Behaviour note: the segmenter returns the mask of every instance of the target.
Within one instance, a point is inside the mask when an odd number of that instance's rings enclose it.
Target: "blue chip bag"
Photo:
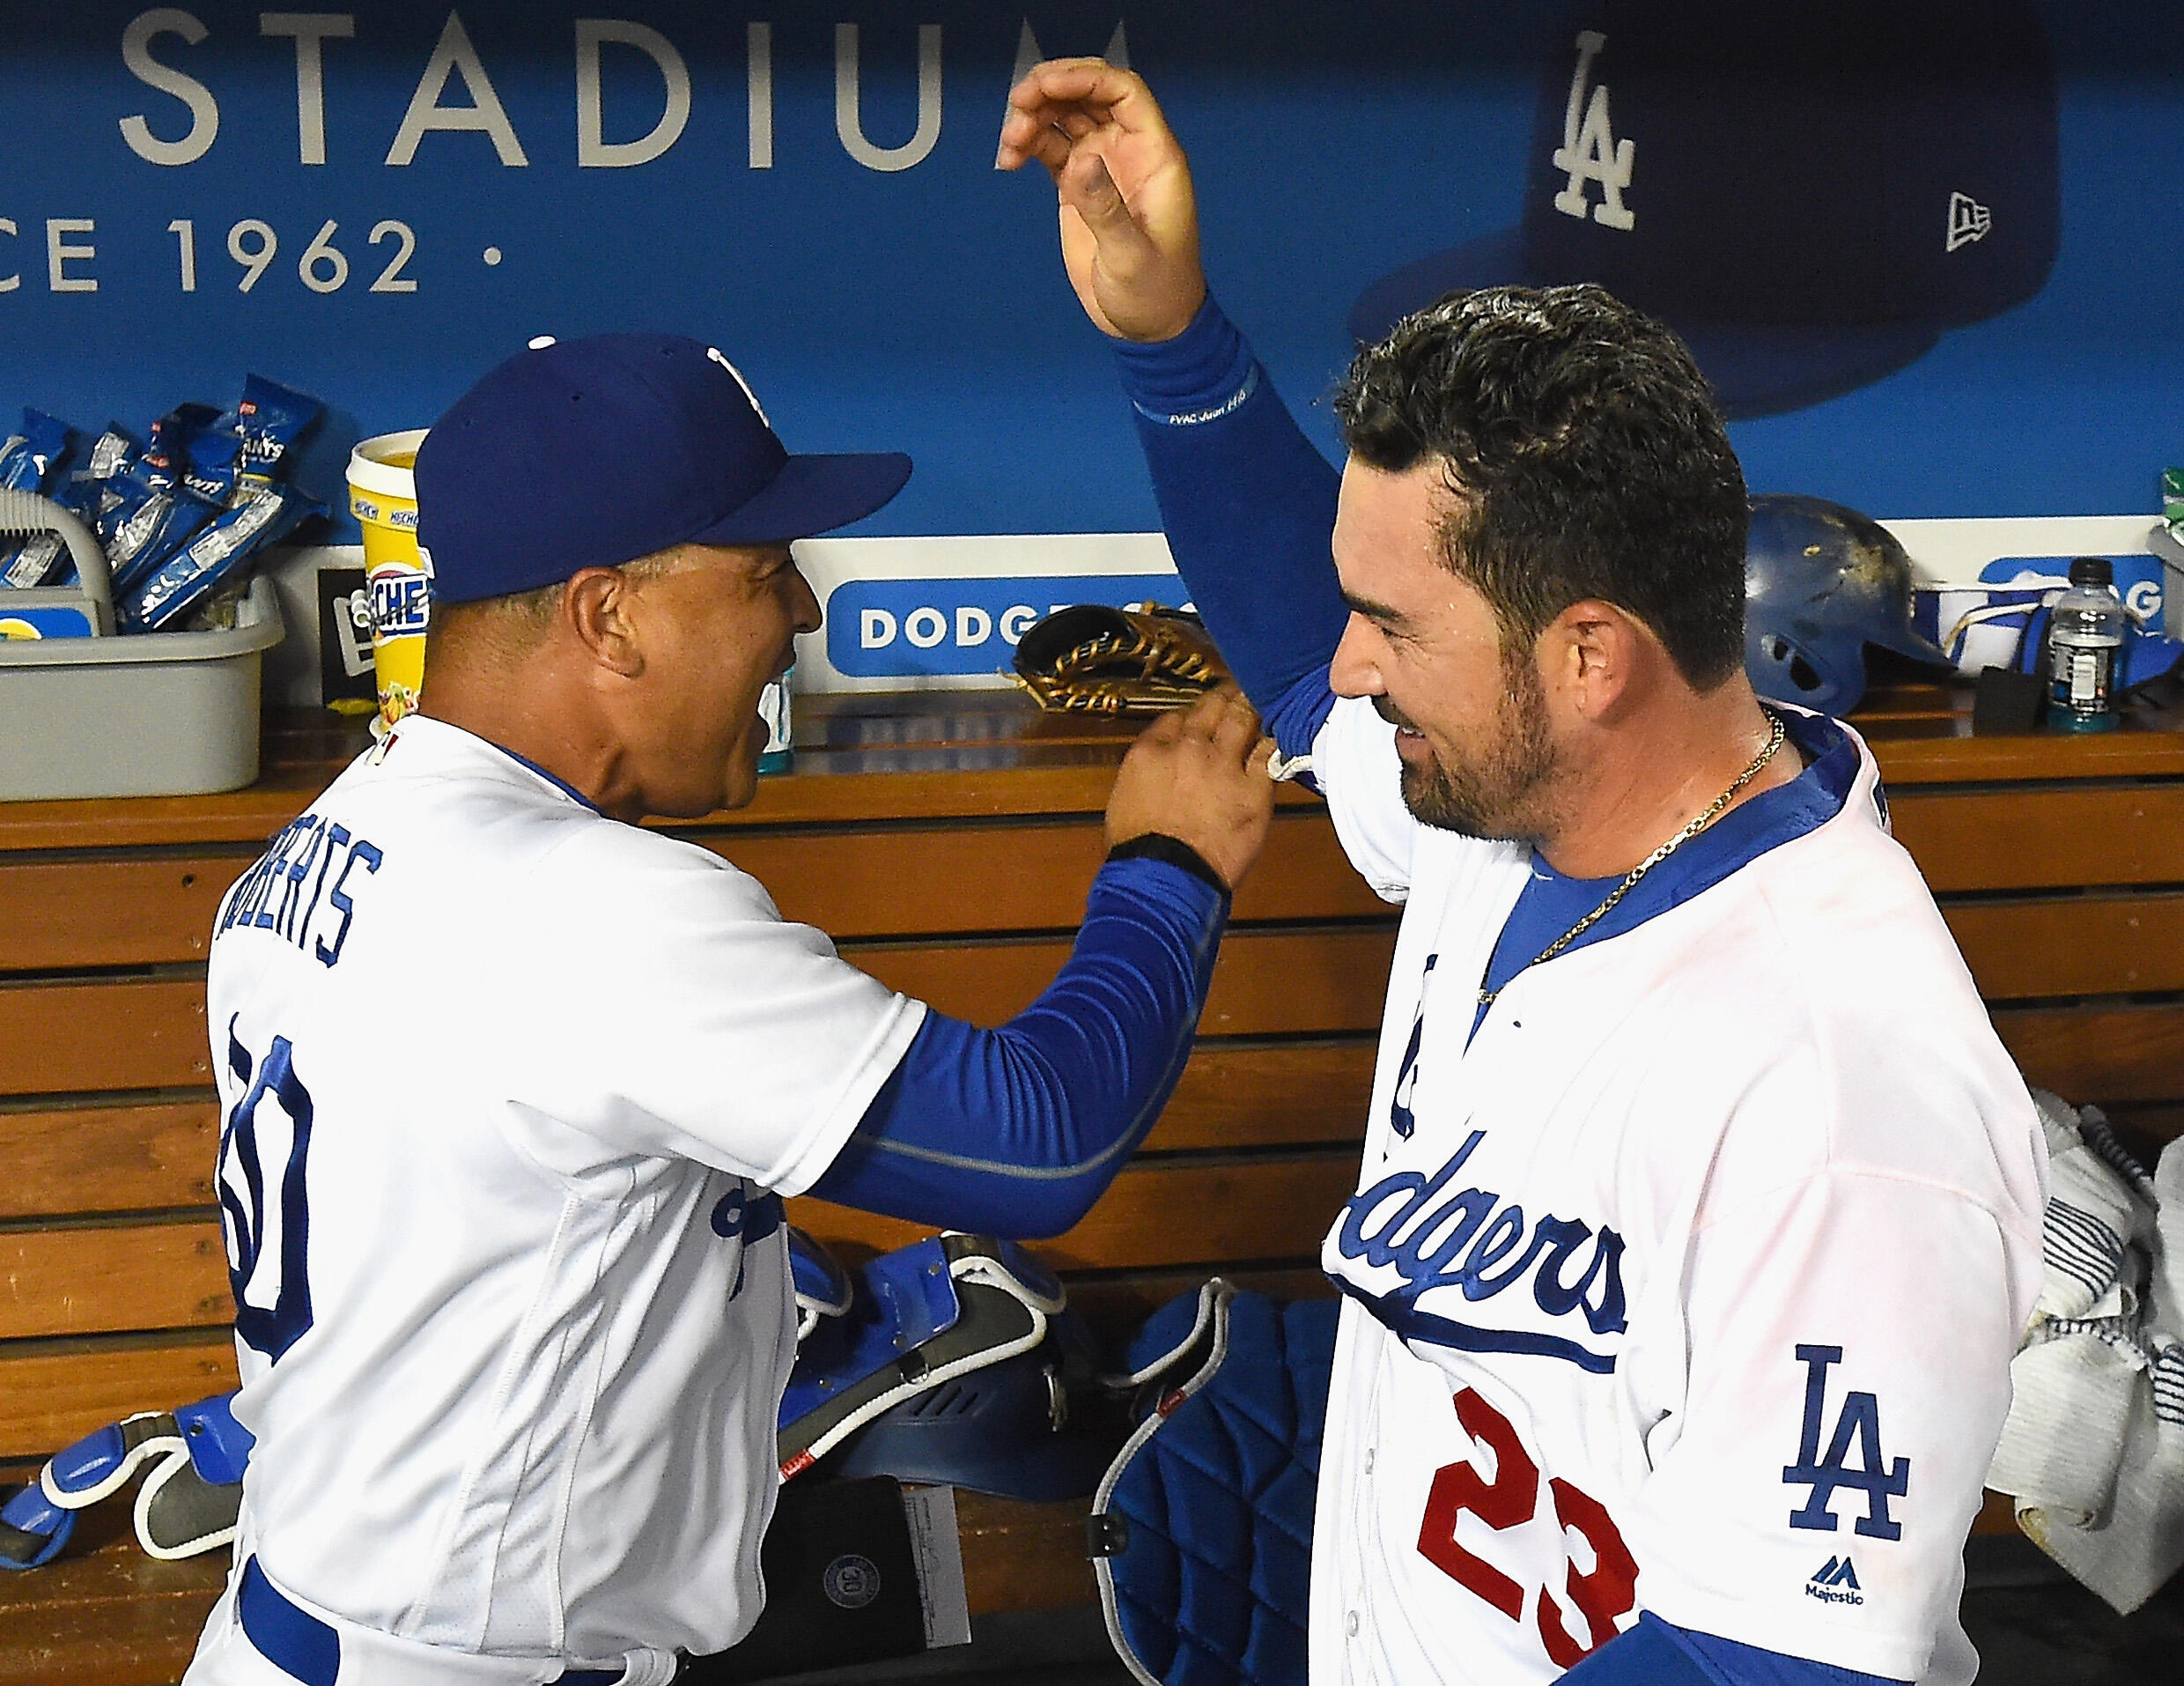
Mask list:
[[[146,580],[115,599],[116,624],[129,632],[176,630],[205,600],[230,580],[239,579],[256,552],[284,537],[305,519],[324,513],[323,506],[291,486],[269,485],[251,489]]]
[[[0,489],[53,494],[65,479],[63,466],[75,432],[58,418],[26,406],[22,431],[0,444]],[[0,588],[32,588],[53,583],[56,558],[66,558],[66,548],[56,535],[41,534],[22,538],[0,536]]]
[[[189,418],[172,415],[153,425],[149,446],[109,484],[120,493],[102,531],[117,599],[159,568],[218,514],[218,507],[181,484],[186,460],[182,455],[194,431]]]
[[[232,481],[223,499],[230,508],[242,506],[253,492],[273,484],[291,447],[320,417],[323,407],[318,400],[255,373],[247,376],[243,395],[234,409],[219,418],[218,430],[233,435],[238,442],[227,470]],[[209,486],[211,481],[209,454],[200,467]]]
[[[26,406],[21,431],[0,444],[0,489],[38,492],[52,484],[70,444],[71,431],[65,423],[44,412]]]

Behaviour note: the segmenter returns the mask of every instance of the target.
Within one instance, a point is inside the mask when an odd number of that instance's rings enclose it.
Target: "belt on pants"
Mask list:
[[[262,1655],[303,1686],[336,1686],[341,1663],[340,1635],[336,1628],[299,1607],[266,1577],[254,1555],[245,1562],[237,1594],[237,1615],[245,1637]],[[553,1686],[615,1686],[625,1677],[623,1668],[571,1670],[558,1676]]]

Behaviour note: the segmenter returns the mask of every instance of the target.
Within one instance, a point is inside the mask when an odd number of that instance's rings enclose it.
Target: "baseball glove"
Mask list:
[[[1184,705],[1230,676],[1199,617],[1150,603],[1144,611],[1081,603],[1059,610],[1025,630],[1013,659],[1016,677],[1044,709],[1111,714],[1160,712]]]

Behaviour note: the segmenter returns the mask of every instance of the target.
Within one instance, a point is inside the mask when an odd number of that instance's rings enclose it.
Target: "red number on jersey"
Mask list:
[[[1465,1388],[1452,1401],[1463,1428],[1493,1451],[1495,1475],[1490,1485],[1469,1461],[1452,1463],[1438,1469],[1430,1488],[1417,1548],[1428,1560],[1513,1620],[1521,1620],[1525,1592],[1519,1584],[1456,1543],[1457,1520],[1467,1509],[1497,1532],[1529,1521],[1537,1509],[1538,1470],[1520,1443],[1512,1424],[1472,1389]]]
[[[1593,1550],[1595,1568],[1582,1576],[1573,1562],[1567,1568],[1566,1592],[1589,1625],[1589,1642],[1582,1644],[1566,1632],[1561,1615],[1543,1588],[1537,1612],[1538,1628],[1550,1659],[1566,1670],[1617,1635],[1617,1618],[1634,1609],[1637,1566],[1604,1505],[1561,1479],[1551,1479],[1549,1486],[1557,1520],[1566,1528],[1576,1531]]]
[[[1490,1483],[1468,1460],[1436,1470],[1426,1504],[1418,1545],[1420,1554],[1512,1620],[1521,1621],[1527,1592],[1519,1583],[1455,1542],[1457,1520],[1467,1510],[1497,1532],[1532,1520],[1538,1510],[1539,1473],[1508,1419],[1472,1389],[1464,1388],[1453,1398],[1454,1408],[1465,1431],[1492,1451],[1495,1472]],[[1565,1592],[1587,1623],[1588,1637],[1583,1643],[1568,1633],[1559,1610],[1542,1587],[1535,1614],[1541,1638],[1550,1659],[1565,1670],[1616,1636],[1618,1619],[1634,1609],[1637,1566],[1605,1506],[1573,1485],[1556,1477],[1547,1483],[1555,1518],[1563,1529],[1577,1531],[1593,1551],[1594,1568],[1581,1574],[1574,1562],[1567,1564]]]

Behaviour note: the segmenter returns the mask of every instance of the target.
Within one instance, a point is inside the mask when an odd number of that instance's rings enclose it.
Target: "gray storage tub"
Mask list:
[[[262,575],[253,580],[232,630],[0,640],[0,800],[185,795],[229,790],[255,781],[259,769],[261,662],[284,632],[272,584]],[[0,532],[59,531],[66,536],[84,586],[69,593],[0,589],[0,607],[61,606],[72,595],[102,627],[112,624],[105,558],[81,522],[48,501],[21,493],[0,493]]]

